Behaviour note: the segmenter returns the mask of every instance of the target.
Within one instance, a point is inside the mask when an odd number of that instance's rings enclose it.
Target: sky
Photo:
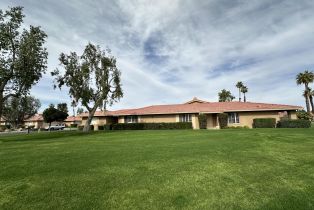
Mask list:
[[[252,102],[278,103],[304,106],[303,87],[297,86],[295,80],[296,74],[305,70],[314,70],[314,0],[308,0],[206,0],[157,0],[96,0],[85,1],[75,0],[1,0],[0,7],[3,11],[12,6],[23,6],[25,16],[24,27],[41,26],[48,36],[46,46],[49,54],[47,72],[36,86],[32,87],[31,94],[40,99],[42,104],[41,111],[51,103],[71,102],[66,88],[53,90],[53,78],[48,74],[56,68],[60,68],[58,58],[60,53],[76,52],[81,53],[88,42],[99,45],[104,49],[109,47],[116,58],[118,67],[122,73],[124,97],[109,109],[135,108],[155,104],[171,104],[182,103],[195,97],[209,101],[218,101],[218,92],[222,89],[228,89],[238,98],[238,91],[235,86],[237,81],[243,81],[248,88],[247,99]]]

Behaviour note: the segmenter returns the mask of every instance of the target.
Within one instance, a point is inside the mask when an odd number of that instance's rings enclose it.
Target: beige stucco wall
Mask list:
[[[251,128],[252,128],[253,120],[253,119],[258,118],[275,118],[277,122],[278,121],[280,120],[279,112],[277,111],[262,111],[258,112],[239,112],[239,123],[231,124],[229,122],[228,126],[247,126]],[[291,116],[292,119],[296,119],[296,115],[291,112],[292,115]]]
[[[138,117],[138,122],[145,123],[160,123],[164,122],[167,123],[176,122],[176,115],[143,115]]]
[[[118,119],[118,123],[124,123],[124,116],[119,116]]]
[[[198,114],[192,114],[192,123],[193,129],[199,129],[199,123]]]
[[[91,125],[102,125],[106,124],[106,117],[100,117],[96,116],[95,118],[94,116],[91,122]],[[86,121],[87,121],[88,117],[82,117],[82,123],[80,124],[85,125]]]
[[[207,114],[207,129],[214,129],[219,128],[218,123],[218,121],[217,114]],[[215,120],[215,124],[214,122]]]

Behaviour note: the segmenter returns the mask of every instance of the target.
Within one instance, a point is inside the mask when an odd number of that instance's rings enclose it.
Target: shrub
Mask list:
[[[108,124],[109,125],[102,125],[104,126],[104,130],[112,130],[112,125]]]
[[[77,128],[78,126],[78,124],[70,124],[70,127],[73,128]]]
[[[6,130],[8,128],[4,125],[0,125],[0,132],[2,132]]]
[[[84,127],[83,125],[79,125],[78,128],[79,131],[82,131]]]
[[[298,119],[311,120],[313,120],[313,116],[309,113],[304,110],[298,110],[296,113]]]
[[[221,129],[223,129],[227,128],[228,124],[228,114],[224,113],[219,113],[218,116],[219,125]]]
[[[274,118],[255,118],[257,119],[253,119],[253,128],[275,128],[276,126],[276,119]]]
[[[99,125],[98,128],[98,130],[104,130],[104,125]]]
[[[249,129],[249,127],[247,126],[229,126],[225,128],[229,129]]]
[[[278,122],[277,125],[278,128],[310,128],[311,126],[311,121],[303,119],[297,119],[295,120],[283,120]]]
[[[157,130],[176,129],[192,129],[192,123],[190,122],[178,122],[174,123],[123,123],[113,124],[112,126],[112,130]]]
[[[199,128],[202,129],[206,129],[207,127],[207,116],[204,114],[199,114],[198,116],[199,124]]]

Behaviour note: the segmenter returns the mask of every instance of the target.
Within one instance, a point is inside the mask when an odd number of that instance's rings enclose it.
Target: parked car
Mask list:
[[[65,124],[57,124],[55,125],[51,125],[50,127],[48,126],[44,129],[48,130],[63,130],[65,128]]]

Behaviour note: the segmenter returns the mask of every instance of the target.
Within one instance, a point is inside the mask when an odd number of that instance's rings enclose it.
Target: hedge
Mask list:
[[[277,125],[278,128],[310,128],[311,126],[311,121],[303,119],[298,119],[292,120],[292,119],[290,120],[283,120],[278,122]]]
[[[77,128],[78,126],[78,124],[70,124],[70,127],[73,128]]]
[[[274,118],[255,118],[257,119],[253,119],[253,128],[275,128],[276,126],[276,119]]]
[[[82,131],[84,127],[84,125],[79,125],[78,128],[79,131]],[[90,130],[94,130],[94,125],[90,125]]]
[[[178,122],[174,123],[123,123],[113,124],[111,127],[112,130],[159,130],[178,129],[192,129],[192,123],[190,122]]]
[[[224,129],[228,127],[228,114],[224,113],[219,113],[218,116],[219,125],[221,129]]]
[[[202,129],[206,129],[207,127],[207,118],[205,114],[199,114],[198,116],[199,124],[199,128]]]
[[[99,125],[98,128],[98,130],[111,130],[111,125]]]

